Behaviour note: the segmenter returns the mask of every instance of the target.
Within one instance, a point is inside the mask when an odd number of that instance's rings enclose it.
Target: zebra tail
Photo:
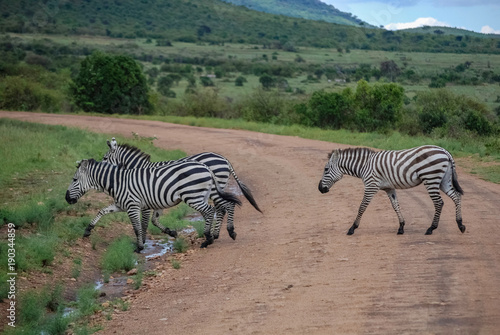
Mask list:
[[[231,193],[223,191],[220,186],[215,175],[211,169],[207,166],[205,164],[201,163],[201,164],[206,166],[207,170],[211,173],[213,182],[220,197],[224,200],[238,205],[238,207],[242,205],[241,201],[237,198],[237,196]]]
[[[228,161],[228,164],[230,168],[231,173],[236,181],[246,199],[248,200],[255,209],[261,213],[262,213],[262,211],[257,204],[252,194],[250,189],[238,178],[231,164]]]
[[[453,187],[462,195],[464,195],[464,192],[460,185],[459,185],[456,171],[455,166],[453,163],[452,179]]]

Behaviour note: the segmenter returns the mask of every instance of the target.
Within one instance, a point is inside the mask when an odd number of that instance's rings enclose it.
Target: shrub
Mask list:
[[[492,121],[496,117],[488,109],[485,105],[481,103],[463,95],[457,95],[445,89],[441,89],[424,92],[420,92],[416,97],[416,106],[418,113],[420,126],[425,133],[430,133],[437,128],[444,128],[444,135],[454,137],[460,137],[465,132],[470,132],[477,135],[491,135],[494,131],[494,127]]]
[[[240,76],[236,78],[235,82],[235,86],[243,86],[244,83],[247,82],[246,78],[242,76]]]
[[[371,86],[365,81],[361,79],[358,83],[354,97],[357,110],[355,120],[355,125],[358,130],[365,131],[386,130],[394,127],[401,118],[401,113],[404,100],[404,89],[399,85],[394,83],[384,84],[378,84]]]
[[[86,57],[82,62],[80,72],[71,85],[71,90],[75,103],[86,112],[93,112],[110,114],[114,113],[125,114],[146,114],[153,110],[148,100],[148,89],[146,80],[138,63],[130,57],[126,56],[111,56],[100,52],[96,52],[91,55]]]
[[[317,126],[325,128],[339,129],[344,126],[348,125],[352,119],[353,107],[354,107],[353,102],[352,92],[350,89],[346,89],[340,93],[329,93],[322,91],[318,91],[313,93],[309,101],[308,106],[312,113],[309,116],[310,122],[313,126]]]
[[[200,77],[200,81],[203,86],[206,87],[210,86],[214,86],[214,84],[210,77],[202,76],[204,77]]]
[[[61,93],[44,88],[41,84],[31,81],[19,76],[5,77],[0,84],[0,108],[7,110],[30,111],[40,110],[46,112],[54,112],[59,111],[63,100]]]

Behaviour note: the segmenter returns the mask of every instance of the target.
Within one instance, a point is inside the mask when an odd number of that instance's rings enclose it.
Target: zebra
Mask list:
[[[149,216],[144,214],[154,210],[153,221],[157,220],[163,209],[172,207],[183,201],[188,205],[202,214],[205,220],[205,226],[204,233],[206,238],[201,247],[205,247],[214,242],[209,232],[214,215],[214,208],[207,203],[214,184],[219,196],[214,206],[224,206],[228,203],[242,204],[235,195],[222,191],[218,185],[211,170],[204,164],[192,161],[187,161],[156,168],[126,169],[122,165],[117,166],[104,162],[98,162],[93,159],[88,159],[78,164],[77,169],[66,193],[66,201],[70,204],[74,204],[90,189],[102,190],[114,198],[115,203],[107,208],[112,207],[113,211],[126,211],[132,223],[137,239],[137,245],[136,252],[140,252],[144,246]],[[90,223],[86,230],[89,234],[94,226]],[[166,229],[169,234],[175,237],[177,232]],[[144,215],[141,221],[141,211]]]
[[[401,213],[395,189],[404,189],[411,188],[423,183],[434,204],[435,212],[431,226],[427,230],[425,234],[430,235],[438,227],[441,211],[444,204],[440,194],[440,189],[454,201],[456,209],[456,220],[459,230],[464,234],[466,227],[462,224],[461,205],[461,197],[464,193],[458,182],[455,163],[450,153],[441,147],[430,145],[422,146],[405,150],[376,152],[367,148],[353,148],[333,150],[329,155],[322,178],[319,183],[318,188],[321,193],[327,193],[334,183],[340,180],[345,174],[361,178],[365,185],[364,194],[356,219],[347,234],[351,236],[359,225],[361,217],[375,194],[380,190],[385,190],[398,217],[400,226],[397,234],[403,234],[405,222]]]
[[[128,169],[133,168],[151,168],[188,161],[198,161],[208,166],[214,174],[218,184],[223,191],[228,183],[230,175],[232,175],[240,188],[243,194],[256,210],[262,213],[253,196],[251,191],[238,177],[228,159],[221,155],[213,152],[205,152],[183,158],[178,160],[155,162],[150,162],[150,155],[145,153],[138,148],[127,144],[118,144],[113,136],[112,141],[106,141],[109,148],[107,153],[103,156],[103,161],[116,165],[121,164]],[[227,230],[230,237],[235,240],[237,235],[234,229],[234,215],[235,203],[228,203],[225,208],[221,206],[216,209],[216,224],[212,227],[211,232],[214,239],[218,239],[223,218],[226,213],[228,214],[227,223]],[[211,197],[212,198],[218,197],[217,190],[213,187]],[[164,232],[164,227],[160,225],[158,227]]]

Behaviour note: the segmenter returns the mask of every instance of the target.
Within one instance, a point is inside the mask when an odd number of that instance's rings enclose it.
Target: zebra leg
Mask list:
[[[466,229],[465,225],[462,224],[461,205],[461,194],[455,190],[453,189],[452,189],[445,193],[454,201],[456,209],[456,220],[459,230],[463,233],[464,233]]]
[[[211,233],[214,238],[214,239],[218,239],[220,234],[220,231],[223,220],[226,213],[226,209],[223,205],[219,205],[215,207],[215,223],[216,224],[211,227]]]
[[[163,211],[161,210],[155,210],[153,214],[152,221],[153,225],[160,229],[163,233],[167,234],[172,237],[177,237],[177,233],[175,230],[171,230],[168,228],[160,224],[159,219]]]
[[[349,230],[347,234],[347,235],[351,235],[355,232],[353,231],[358,228],[361,218],[364,212],[371,201],[373,197],[378,190],[377,188],[371,188],[365,187],[365,190],[363,199],[358,210],[358,214],[353,224]]]
[[[136,253],[140,253],[144,248],[143,237],[144,232],[142,230],[141,219],[140,217],[141,211],[138,205],[131,205],[127,210],[128,215],[130,219],[136,235],[137,245],[136,249],[135,250]]]
[[[85,230],[83,237],[87,237],[91,235],[91,230],[95,228],[96,223],[100,220],[101,217],[110,213],[116,212],[120,212],[124,211],[115,204],[112,204],[100,210],[96,216],[90,223]]]
[[[398,217],[400,226],[398,230],[398,234],[404,234],[404,228],[405,222],[403,217],[400,211],[400,208],[395,189],[389,189],[391,190],[386,190],[386,192],[396,213]]]
[[[227,230],[230,236],[233,240],[235,240],[237,235],[235,231],[234,230],[234,216],[235,204],[233,203],[227,205],[227,213],[228,214],[227,221]]]
[[[147,230],[151,214],[151,210],[143,210],[141,213],[141,228],[143,233],[143,237],[142,239],[144,245],[146,241]]]
[[[204,234],[206,239],[201,245],[201,248],[206,248],[208,245],[213,244],[214,240],[213,236],[211,234],[211,229],[212,223],[214,216],[214,208],[207,203],[203,204],[187,204],[191,207],[201,213],[205,220]]]
[[[440,192],[439,186],[435,184],[430,184],[426,183],[425,185],[430,196],[434,204],[435,210],[435,212],[433,220],[431,225],[427,230],[425,234],[426,235],[430,235],[434,232],[432,231],[437,228],[444,203],[441,197]]]

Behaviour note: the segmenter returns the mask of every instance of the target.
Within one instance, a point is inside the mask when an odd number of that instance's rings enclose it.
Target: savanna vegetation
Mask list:
[[[76,204],[71,206],[66,203],[64,194],[75,171],[75,161],[91,157],[99,159],[108,149],[105,135],[59,126],[51,126],[0,119],[0,159],[3,163],[0,172],[1,197],[0,222],[1,227],[12,222],[15,226],[15,271],[7,270],[7,239],[0,239],[0,301],[6,301],[8,292],[7,273],[17,272],[17,314],[16,328],[5,329],[6,334],[34,333],[65,334],[71,322],[73,332],[85,334],[95,330],[95,326],[88,319],[97,309],[108,315],[121,302],[111,302],[107,310],[97,301],[98,295],[93,285],[100,272],[106,275],[129,270],[134,267],[137,259],[133,251],[133,233],[126,214],[122,213],[109,215],[102,218],[97,227],[106,227],[95,230],[87,244],[79,245],[84,230],[98,209],[108,205],[111,199],[95,197],[95,191],[91,191]],[[136,135],[126,141],[147,151],[155,160],[176,159],[186,155],[180,151],[163,151],[151,145],[151,139]],[[179,213],[186,215],[186,208],[180,208],[162,217],[160,222],[172,228],[179,229],[187,224],[179,218]],[[137,283],[142,274],[135,275]],[[123,138],[118,137],[120,142],[125,142]]]

